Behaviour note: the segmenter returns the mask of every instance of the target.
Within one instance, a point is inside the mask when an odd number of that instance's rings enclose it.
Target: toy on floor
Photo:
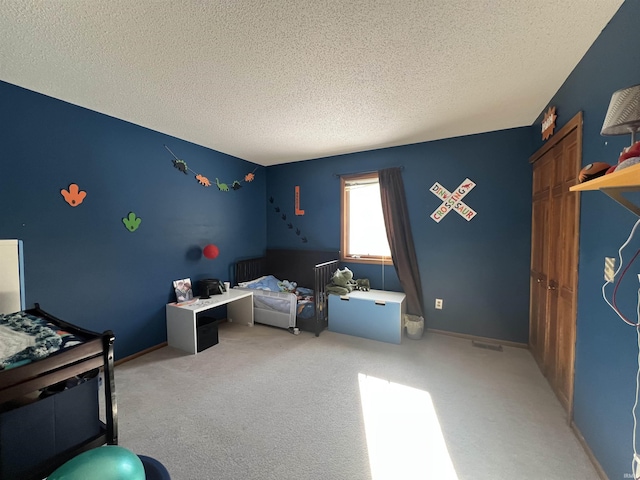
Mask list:
[[[107,445],[83,452],[65,463],[48,476],[46,480],[146,480],[145,470],[142,462],[138,456],[129,450],[115,445]]]

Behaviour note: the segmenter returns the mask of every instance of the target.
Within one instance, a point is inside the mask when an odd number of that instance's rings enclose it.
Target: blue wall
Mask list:
[[[532,148],[530,127],[337,156],[270,167],[267,171],[267,195],[274,199],[267,212],[269,248],[290,247],[340,250],[340,181],[336,174],[370,171],[392,166],[402,166],[407,200],[421,276],[427,326],[433,328],[524,343],[528,342],[529,275],[531,207],[531,168],[527,161]],[[438,224],[429,215],[442,203],[429,189],[437,181],[451,192],[468,177],[478,185],[463,200],[478,213],[470,222],[452,211]],[[356,278],[369,278],[373,288],[383,289],[382,267],[348,263]],[[384,289],[401,290],[393,266],[384,269]],[[305,216],[294,216],[295,185],[300,185],[300,206],[305,212]],[[444,310],[434,310],[434,298],[444,299]],[[308,239],[304,247],[295,227]],[[288,221],[282,221],[281,212],[287,215]],[[287,224],[292,217],[293,230]]]
[[[231,279],[230,266],[238,258],[263,254],[266,244],[265,169],[245,161],[5,83],[0,82],[0,130],[2,134],[0,189],[0,238],[18,238],[24,241],[26,295],[27,309],[37,301],[42,308],[60,318],[96,331],[113,330],[116,335],[115,352],[119,358],[166,341],[165,304],[175,300],[171,281],[189,276],[192,280],[213,277]],[[199,185],[192,174],[184,175],[173,167],[171,154],[164,148],[164,143],[191,168],[215,182],[215,177],[230,184],[255,170],[255,180],[234,191],[220,192],[215,185],[206,188]],[[59,192],[72,183],[76,183],[88,193],[82,205],[70,207]],[[143,220],[138,230],[130,233],[121,221],[131,210]],[[204,259],[200,250],[207,244],[217,245],[221,254],[214,260]]]
[[[602,299],[604,256],[617,257],[618,249],[626,239],[637,217],[600,192],[586,192],[581,194],[579,277],[574,406],[574,421],[610,479],[619,479],[631,473],[633,421],[631,411],[634,402],[638,349],[635,329],[622,322]],[[622,148],[630,144],[630,136],[606,137],[599,135],[612,92],[616,90],[640,83],[640,29],[636,26],[640,15],[640,0],[627,0],[548,105],[557,106],[557,125],[562,126],[580,110],[584,112],[583,141],[583,165],[598,161],[615,164]],[[618,295],[618,304],[628,317],[636,321],[637,274],[640,273],[640,264],[634,263]],[[640,246],[640,238],[626,249],[625,262],[629,261]],[[534,127],[534,140],[539,147],[541,141],[540,130],[542,113]],[[613,289],[608,286],[609,299]]]
[[[113,329],[117,334],[116,353],[120,358],[166,340],[164,304],[173,300],[171,281],[177,278],[231,277],[230,267],[235,260],[261,254],[266,246],[338,250],[340,222],[339,179],[334,175],[402,165],[422,282],[428,327],[520,342],[528,341],[528,277],[530,250],[531,170],[526,159],[541,146],[540,127],[542,113],[532,128],[516,129],[256,169],[256,180],[237,191],[219,192],[215,187],[205,188],[173,168],[165,143],[199,173],[231,183],[257,168],[254,164],[57,100],[0,82],[0,130],[3,134],[0,186],[0,238],[24,239],[27,305],[37,302],[54,315],[94,330]],[[622,323],[600,298],[604,256],[615,256],[637,218],[600,192],[581,193],[581,218],[574,421],[610,478],[621,478],[630,473],[633,407],[638,350],[635,329]],[[640,28],[640,0],[627,0],[549,104],[557,107],[559,127],[580,111],[584,112],[583,164],[599,161],[614,163],[629,137],[602,137],[599,133],[612,91],[640,82]],[[464,200],[479,213],[470,223],[453,212],[437,225],[428,216],[441,202],[428,190],[436,180],[452,191],[467,176],[478,185]],[[350,264],[358,278],[369,277],[374,288],[400,289],[393,268],[383,268]],[[73,209],[64,202],[59,191],[74,182],[89,193],[83,204]],[[633,319],[637,283],[622,287],[619,305]],[[120,220],[131,210],[143,219],[138,232],[127,232]],[[203,259],[199,250],[209,242],[220,246],[220,256],[214,260]],[[294,186],[300,185],[303,216],[294,216]],[[444,298],[444,310],[434,311],[433,299]],[[632,283],[640,269],[634,264],[627,279]],[[640,239],[628,248],[631,255],[640,247]],[[280,216],[287,213],[293,229]]]

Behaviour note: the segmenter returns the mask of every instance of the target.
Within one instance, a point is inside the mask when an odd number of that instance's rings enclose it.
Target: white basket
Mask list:
[[[408,338],[412,339],[417,340],[421,339],[424,331],[424,317],[408,314],[404,314],[404,322],[406,330],[406,334]]]

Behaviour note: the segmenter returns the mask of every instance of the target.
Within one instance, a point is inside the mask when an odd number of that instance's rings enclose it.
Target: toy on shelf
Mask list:
[[[602,162],[597,162],[591,163],[582,168],[578,176],[579,184],[613,172],[622,170],[630,166],[640,163],[640,140],[630,146],[623,149],[616,164],[612,165]]]
[[[640,163],[640,140],[628,147],[624,148],[618,160],[617,164],[609,168],[606,173],[611,173],[614,171],[619,171],[635,164]]]
[[[603,162],[595,162],[589,164],[582,168],[579,174],[578,179],[580,183],[582,183],[599,177],[606,174],[611,167],[612,166],[608,164]]]

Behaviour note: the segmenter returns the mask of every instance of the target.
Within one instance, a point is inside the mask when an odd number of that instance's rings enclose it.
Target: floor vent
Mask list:
[[[496,344],[491,344],[479,342],[472,340],[472,345],[475,347],[493,350],[498,351],[503,351],[502,345]]]

